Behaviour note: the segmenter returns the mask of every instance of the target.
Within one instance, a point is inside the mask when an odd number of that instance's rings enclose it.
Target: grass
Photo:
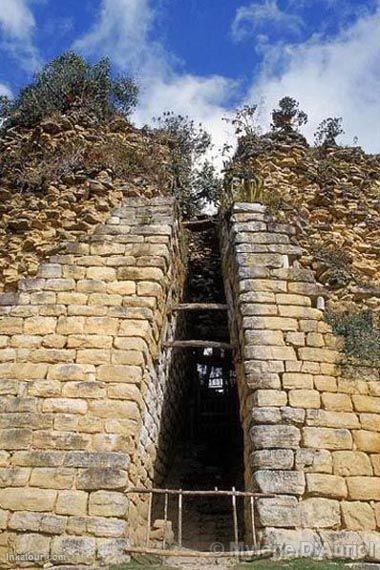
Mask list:
[[[295,570],[340,570],[344,568],[348,568],[348,564],[343,561],[331,562],[333,561],[320,561],[307,559],[303,558],[304,559],[298,559],[283,561],[264,560],[248,563],[241,563],[234,567],[235,569],[244,570]]]

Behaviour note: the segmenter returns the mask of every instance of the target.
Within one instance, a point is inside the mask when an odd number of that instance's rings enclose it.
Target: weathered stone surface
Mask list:
[[[300,526],[300,516],[297,498],[292,496],[281,496],[274,498],[263,498],[256,501],[257,510],[259,515],[260,524],[263,526],[288,528]]]
[[[347,497],[347,489],[345,479],[336,475],[316,473],[306,473],[307,492],[312,495],[333,498],[343,498]]]
[[[348,495],[350,499],[355,500],[362,500],[367,501],[380,500],[380,490],[379,479],[375,477],[363,477],[358,476],[354,477],[348,477],[346,480],[348,488]]]
[[[98,491],[90,494],[89,509],[89,514],[93,515],[117,517],[125,517],[128,509],[128,498],[122,493],[118,493],[106,491]]]
[[[57,494],[57,491],[44,489],[30,488],[12,488],[8,489],[0,489],[0,507],[4,509],[9,509],[15,511],[19,510],[32,511],[49,511],[53,510]]]
[[[127,482],[127,473],[119,469],[107,467],[95,467],[93,468],[89,468],[79,473],[77,481],[77,488],[80,489],[90,490],[107,489],[125,489]]]
[[[376,529],[376,522],[374,512],[371,506],[367,503],[354,501],[342,501],[342,519],[345,527],[350,530],[371,530]]]
[[[307,472],[311,472],[332,473],[333,469],[332,458],[331,452],[323,449],[298,449],[295,454],[295,469]]]
[[[58,494],[56,509],[57,514],[70,515],[87,515],[87,510],[88,494],[83,491],[68,490],[66,491],[60,491]]]
[[[269,470],[261,470],[254,473],[254,480],[260,492],[267,493],[297,495],[301,495],[305,489],[305,480],[304,476],[301,472],[276,470],[271,471]]]
[[[338,528],[341,523],[340,505],[339,501],[322,498],[309,498],[300,502],[299,507],[300,511],[301,525],[306,528]]]
[[[333,450],[346,449],[352,449],[352,438],[350,432],[346,429],[319,428],[311,427],[305,427],[302,431],[304,445],[308,447]]]
[[[364,542],[359,533],[347,530],[336,531],[330,530],[323,530],[319,532],[323,545],[323,550],[321,551],[325,557],[336,559],[345,559],[358,560],[363,559],[366,555],[366,547]]]
[[[346,477],[348,476],[363,475],[372,475],[372,469],[370,460],[367,454],[357,451],[337,451],[332,454],[333,462],[333,468],[334,474]]]
[[[252,455],[252,467],[255,469],[273,469],[288,470],[292,469],[294,461],[294,456],[293,451],[284,449],[270,449],[266,450],[254,451]]]
[[[260,538],[262,542],[262,547],[267,548],[274,552],[276,557],[286,558],[319,557],[322,550],[322,542],[317,532],[308,529],[296,530],[280,529],[272,528],[268,528],[260,533]]]
[[[258,449],[273,448],[288,448],[293,449],[298,448],[301,437],[300,430],[294,426],[272,425],[266,425],[262,426],[254,426],[250,431],[252,441],[254,448]]]
[[[363,430],[353,431],[354,443],[357,449],[365,452],[376,453],[380,453],[380,433],[377,433]]]
[[[63,536],[65,537],[58,537],[53,539],[51,549],[52,556],[59,560],[63,560],[65,564],[89,564],[93,563],[95,559],[96,543],[95,539],[90,537],[86,538]]]

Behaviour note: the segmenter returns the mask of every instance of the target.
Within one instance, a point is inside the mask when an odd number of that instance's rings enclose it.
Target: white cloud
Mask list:
[[[270,28],[272,32],[281,33],[287,33],[298,34],[301,30],[303,26],[303,20],[299,15],[291,13],[281,9],[276,0],[263,0],[259,2],[253,2],[249,5],[238,8],[231,28],[233,37],[236,41],[240,41],[252,35],[261,31],[267,33]]]
[[[345,141],[350,144],[354,136],[358,135],[360,144],[368,151],[375,152],[380,150],[380,131],[375,128],[380,114],[380,71],[378,63],[380,56],[380,45],[378,39],[380,35],[380,9],[370,16],[363,17],[349,28],[339,33],[334,39],[326,40],[314,38],[303,44],[283,46],[282,53],[282,73],[278,72],[278,62],[268,57],[262,72],[251,88],[249,98],[255,100],[264,95],[268,114],[282,96],[289,95],[296,98],[301,102],[301,106],[309,115],[309,123],[305,131],[310,140],[320,120],[329,116],[343,116],[346,133]]]
[[[222,118],[226,113],[227,102],[235,89],[235,82],[223,76],[197,76],[177,71],[177,60],[173,55],[167,52],[161,44],[151,39],[150,35],[156,14],[148,0],[102,0],[101,10],[98,18],[90,32],[75,42],[74,47],[86,54],[108,55],[120,69],[134,72],[141,86],[140,103],[134,118],[139,125],[150,123],[153,117],[159,115],[168,110],[181,114],[188,115],[196,121],[202,122],[212,135],[215,146],[222,146],[227,137],[228,127]]]
[[[0,96],[6,96],[11,97],[12,95],[12,93],[10,89],[4,84],[1,84],[0,82]]]
[[[35,70],[39,63],[39,58],[37,50],[33,43],[36,24],[33,14],[29,6],[30,0],[0,0],[0,31],[1,45],[5,47],[20,63],[27,71]]]

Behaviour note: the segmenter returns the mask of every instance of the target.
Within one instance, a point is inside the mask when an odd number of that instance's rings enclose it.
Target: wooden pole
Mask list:
[[[254,508],[254,497],[251,496],[250,499],[251,520],[252,537],[253,543],[253,545],[256,549],[257,544],[255,527]]]
[[[145,548],[132,546],[125,548],[125,552],[132,553],[150,554],[162,556],[184,557],[205,558],[214,558],[233,557],[235,556],[239,558],[250,557],[263,557],[270,558],[274,552],[268,549],[243,551],[236,550],[218,553],[205,551],[193,551],[184,549],[180,550],[165,550],[157,548]]]
[[[191,348],[209,348],[218,349],[233,350],[234,346],[232,344],[228,343],[212,341],[202,340],[175,340],[177,341],[165,342],[163,343],[163,347],[168,348],[184,348],[182,349]]]
[[[180,492],[178,496],[178,540],[179,546],[182,546],[182,504],[183,500],[182,489],[180,489]]]
[[[239,540],[238,531],[237,507],[236,504],[236,493],[235,495],[236,490],[235,487],[232,487],[232,493],[233,491],[232,498],[233,519],[234,529],[234,539],[236,547],[238,547]]]
[[[146,547],[150,546],[149,545],[150,538],[151,520],[152,507],[153,497],[153,493],[154,492],[150,491],[148,507],[148,520],[147,524],[146,543]]]
[[[208,495],[212,496],[216,495],[233,496],[231,495],[246,497],[269,498],[277,497],[276,495],[268,493],[260,493],[241,491],[237,491],[217,490],[219,489],[206,491],[198,490],[193,491],[187,490],[165,489],[156,489],[134,488],[129,488],[131,489],[126,489],[125,493],[135,493],[140,494],[147,493],[162,494],[177,495],[181,493],[183,495]]]
[[[228,310],[228,305],[220,303],[181,303],[183,304],[174,305],[171,309],[171,311],[204,311],[202,310],[209,311],[224,311]]]
[[[163,548],[165,551],[166,543],[167,529],[168,509],[168,495],[166,492],[165,496],[164,507],[164,529],[163,544]]]

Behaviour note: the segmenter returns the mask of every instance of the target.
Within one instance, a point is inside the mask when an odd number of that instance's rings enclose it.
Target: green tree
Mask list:
[[[331,117],[323,120],[319,125],[317,130],[315,134],[315,146],[322,146],[326,147],[337,146],[336,139],[341,135],[345,133],[342,127],[343,118]]]
[[[33,82],[21,90],[18,96],[13,100],[3,97],[0,103],[0,118],[4,119],[5,126],[19,125],[29,127],[36,125],[43,119],[57,112],[61,114],[66,113],[74,109],[85,114],[90,114],[96,119],[100,121],[104,120],[113,114],[118,113],[127,117],[138,102],[138,86],[130,77],[126,76],[113,77],[109,58],[104,58],[94,65],[90,64],[83,58],[73,52],[66,52],[46,65],[36,75]]]
[[[157,125],[155,132],[159,134],[163,140],[168,146],[170,154],[170,169],[172,177],[172,191],[178,200],[183,214],[187,219],[199,214],[208,203],[214,203],[221,184],[211,163],[205,159],[206,153],[211,150],[211,137],[203,128],[201,124],[197,124],[187,116],[177,115],[171,112],[165,112],[161,117],[154,119]]]
[[[272,111],[272,128],[273,130],[282,132],[296,130],[300,127],[308,122],[308,117],[306,113],[299,109],[299,103],[293,98],[286,96],[280,100],[278,108]]]

